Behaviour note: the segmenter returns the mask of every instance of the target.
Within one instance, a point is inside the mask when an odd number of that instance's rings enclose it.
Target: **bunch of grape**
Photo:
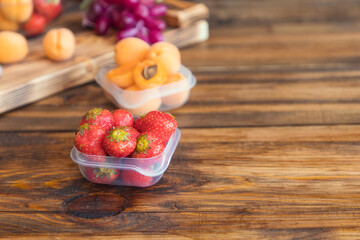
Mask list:
[[[168,7],[164,4],[159,4],[154,1],[156,0],[95,0],[90,4],[85,13],[83,19],[83,26],[93,27],[98,35],[104,35],[108,33],[111,26],[117,30],[117,36],[118,40],[129,37],[137,37],[149,43],[150,44],[164,40],[162,33],[166,26],[166,22],[160,18],[165,15]]]

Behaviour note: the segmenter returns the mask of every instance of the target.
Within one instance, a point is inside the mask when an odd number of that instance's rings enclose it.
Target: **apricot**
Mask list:
[[[134,84],[134,79],[133,70],[136,64],[136,62],[129,62],[129,63],[116,68],[109,71],[107,75],[107,77],[108,79],[119,87],[122,88],[126,88]]]
[[[32,0],[0,0],[0,10],[4,17],[11,21],[19,23],[22,23],[26,21],[31,17],[33,10],[34,5]]]
[[[124,108],[133,114],[135,116],[140,116],[145,114],[151,111],[158,110],[162,102],[161,103],[161,98],[153,98],[145,103],[139,107],[131,109],[132,108]],[[135,85],[129,86],[131,87],[126,88],[124,92],[123,91],[123,96],[129,104],[136,104],[139,100],[139,96],[136,94],[131,93],[134,91],[141,91],[142,89]],[[150,91],[149,94],[152,95],[157,95],[159,94],[157,89],[151,89],[145,91]]]
[[[181,64],[181,57],[179,49],[174,45],[170,43],[166,42],[158,42],[154,44],[150,47],[150,48],[146,58],[152,60],[157,60],[163,63],[165,66],[167,70],[168,74],[174,74],[178,72]]]
[[[156,60],[145,60],[143,61],[138,63],[135,68],[134,71],[134,79],[137,86],[142,89],[152,88],[154,87],[161,86],[166,81],[167,77],[167,70],[165,66],[160,61]]]
[[[24,59],[28,53],[28,45],[26,39],[20,34],[15,32],[9,31],[4,31],[0,32],[0,63],[12,63],[20,61]]]
[[[184,91],[163,97],[162,100],[165,106],[170,106],[176,107],[180,106],[186,102],[189,96],[190,92],[190,90],[184,90]],[[165,84],[175,83],[174,88],[181,88],[189,85],[185,77],[181,73],[177,73],[169,76],[166,83]]]
[[[0,13],[0,31],[17,31],[19,28],[19,24],[15,22],[9,20],[3,16],[1,12]]]
[[[138,38],[130,37],[131,38],[126,38],[121,40],[116,44],[115,49],[115,59],[116,63],[120,66],[134,61],[143,61],[145,58],[148,51],[150,47],[149,44],[142,40]]]
[[[54,29],[48,32],[45,36],[43,40],[43,47],[45,55],[50,59],[56,61],[61,61],[69,59],[74,55],[75,49],[75,37],[74,35],[69,29],[65,28],[60,28],[58,29]]]

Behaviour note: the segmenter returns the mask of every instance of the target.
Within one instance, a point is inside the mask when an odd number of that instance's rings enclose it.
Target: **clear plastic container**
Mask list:
[[[95,183],[124,186],[147,187],[153,185],[159,181],[168,167],[179,141],[181,134],[179,129],[178,128],[170,139],[163,153],[155,157],[149,158],[118,158],[107,156],[97,156],[84,154],[78,151],[75,146],[71,151],[70,155],[73,161],[78,164],[80,170],[83,176],[88,180]],[[101,170],[103,172],[112,172],[108,178],[105,174],[96,178],[96,174]]]
[[[179,72],[185,76],[185,79],[179,81],[153,88],[147,89],[140,91],[127,91],[120,88],[106,78],[106,74],[112,69],[116,68],[118,66],[114,63],[103,67],[99,70],[96,77],[96,81],[103,89],[107,97],[113,104],[119,108],[125,109],[132,113],[135,117],[146,114],[148,112],[155,110],[166,111],[180,107],[187,102],[190,94],[190,90],[196,85],[196,79],[189,69],[182,65],[180,68]]]

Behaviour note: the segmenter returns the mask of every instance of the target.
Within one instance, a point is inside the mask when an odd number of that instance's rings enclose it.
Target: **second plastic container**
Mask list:
[[[135,117],[146,114],[148,112],[155,110],[166,111],[180,107],[187,102],[192,88],[196,85],[196,79],[189,69],[182,65],[179,72],[186,77],[184,78],[186,79],[153,88],[137,91],[129,91],[122,89],[107,79],[106,74],[112,69],[116,68],[117,66],[115,63],[110,65],[101,67],[96,77],[96,81],[103,89],[108,99],[116,106],[130,111]]]

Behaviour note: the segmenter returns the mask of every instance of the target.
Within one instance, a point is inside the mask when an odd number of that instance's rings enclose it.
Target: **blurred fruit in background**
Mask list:
[[[0,0],[0,31],[21,31],[25,36],[29,37],[38,35],[44,32],[47,24],[48,23],[58,17],[62,11],[63,8],[60,0]]]
[[[43,16],[47,19],[47,22],[49,22],[56,18],[61,12],[63,8],[60,0],[51,0],[53,1],[45,0],[32,0],[34,1],[34,5],[35,11],[36,12]]]
[[[166,23],[162,18],[166,13],[168,7],[164,4],[158,3],[154,0],[83,0],[81,8],[85,10],[83,18],[83,26],[90,27],[95,29],[96,34],[101,35],[107,34],[111,28],[115,29],[117,32],[117,36],[118,40],[130,37],[136,37],[141,39],[150,44],[164,40],[162,32],[166,27]]]

